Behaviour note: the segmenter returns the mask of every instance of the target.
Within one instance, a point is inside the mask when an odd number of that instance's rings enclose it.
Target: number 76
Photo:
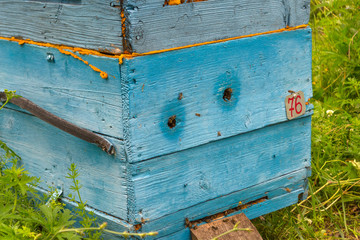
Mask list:
[[[287,118],[290,120],[294,118],[298,117],[305,114],[306,109],[305,102],[304,94],[302,91],[298,91],[300,92],[294,93],[286,97],[285,102]]]

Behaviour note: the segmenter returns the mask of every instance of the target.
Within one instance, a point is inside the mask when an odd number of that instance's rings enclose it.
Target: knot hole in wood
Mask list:
[[[170,117],[169,116],[168,123],[169,128],[174,128],[176,125],[176,115],[174,115]]]
[[[227,102],[231,100],[233,91],[232,88],[226,88],[224,91],[223,96],[223,100]]]

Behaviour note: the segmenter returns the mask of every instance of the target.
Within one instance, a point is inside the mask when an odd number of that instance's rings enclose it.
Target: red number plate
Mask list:
[[[304,93],[301,91],[294,93],[286,97],[285,102],[286,111],[287,117],[289,120],[296,118],[305,114],[306,110],[306,107]]]

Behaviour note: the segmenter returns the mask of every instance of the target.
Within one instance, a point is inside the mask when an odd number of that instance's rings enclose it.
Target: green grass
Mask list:
[[[314,97],[312,101],[315,107],[312,126],[312,176],[309,180],[309,198],[299,204],[265,216],[254,221],[264,239],[360,239],[360,0],[313,0],[310,24],[313,30],[313,81]]]
[[[73,184],[70,188],[73,192],[72,200],[78,206],[72,211],[65,208],[65,204],[60,203],[55,199],[50,199],[51,193],[48,195],[39,195],[34,187],[39,183],[40,179],[30,176],[28,172],[19,164],[21,158],[4,143],[0,141],[0,148],[4,154],[0,154],[0,240],[83,240],[87,239],[91,240],[102,239],[103,233],[121,236],[126,239],[132,236],[139,237],[136,239],[157,235],[157,232],[143,233],[135,233],[117,232],[107,228],[107,223],[99,223],[93,213],[85,211],[86,201],[82,200],[80,194],[81,186],[78,180],[79,173],[75,164],[71,164],[68,175],[66,177],[72,180]],[[79,202],[75,201],[75,194]]]

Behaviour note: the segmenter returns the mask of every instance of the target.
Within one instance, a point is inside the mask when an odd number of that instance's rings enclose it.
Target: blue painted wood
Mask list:
[[[289,206],[297,202],[297,200],[298,194],[302,192],[302,190],[297,190],[297,191],[283,195],[265,202],[254,206],[250,207],[244,211],[243,211],[249,219],[253,219],[262,215],[272,212],[276,211],[284,207]],[[191,240],[190,228],[183,228],[183,229],[175,233],[158,238],[159,239],[163,240],[167,239],[178,240]],[[242,212],[240,212],[235,213],[238,214]]]
[[[132,45],[132,49],[136,52],[146,52],[154,50],[164,49],[238,36],[280,29],[289,26],[296,26],[308,23],[310,11],[310,0],[259,0],[255,1],[247,0],[224,0],[220,1],[216,0],[211,0],[163,7],[165,0],[140,1],[136,0],[125,0],[127,32],[126,40]]]
[[[261,128],[265,126],[287,120],[285,110],[284,98],[289,94],[287,90],[303,91],[306,98],[310,98],[312,94],[311,75],[311,30],[308,28],[295,31],[264,35],[256,37],[242,39],[146,56],[127,59],[121,67],[121,79],[123,86],[124,119],[126,144],[130,162],[135,162],[174,152]],[[228,101],[223,100],[224,92],[227,88],[232,88],[232,99]],[[171,129],[168,125],[168,119],[176,115],[176,126]],[[182,99],[178,100],[181,92]]]
[[[185,219],[187,218],[192,221],[217,214],[238,206],[240,201],[244,203],[250,202],[266,196],[264,189],[268,189],[268,194],[279,189],[289,186],[287,182],[292,182],[291,186],[298,185],[299,187],[295,189],[290,193],[284,191],[278,196],[273,195],[263,202],[239,211],[229,214],[232,215],[243,212],[251,219],[291,205],[297,202],[299,197],[304,191],[304,181],[300,178],[306,176],[306,171],[304,169],[275,179],[271,179],[267,182],[227,195],[187,208],[153,221],[146,222],[140,231],[148,231],[151,229],[157,229],[159,233],[158,237],[161,238],[182,230],[185,228]],[[283,201],[276,202],[277,199],[290,194],[293,196],[291,200],[287,199]],[[293,177],[293,180],[287,180],[289,176]],[[255,208],[256,212],[251,211]],[[296,184],[295,180],[299,180]]]
[[[247,203],[267,196],[268,200],[243,210],[251,218],[282,208],[296,202],[300,194],[306,193],[310,164],[311,115],[312,107],[308,107],[306,116],[287,122],[284,103],[288,90],[303,91],[307,99],[312,96],[311,81],[311,29],[306,29],[265,35],[123,60],[124,64],[119,67],[116,59],[84,56],[91,64],[111,74],[107,81],[81,62],[52,49],[0,41],[0,87],[14,90],[55,114],[76,124],[104,135],[116,146],[117,156],[109,156],[96,147],[65,133],[10,105],[0,112],[0,137],[22,157],[26,169],[43,179],[41,187],[45,188],[49,185],[63,187],[67,197],[71,183],[65,176],[72,161],[77,164],[81,174],[79,180],[84,185],[82,195],[101,217],[106,217],[102,211],[115,216],[110,219],[118,231],[134,230],[134,224],[145,222],[141,231],[159,231],[161,239],[188,239],[184,224],[185,218],[195,220],[236,207],[240,202]],[[309,12],[309,0],[220,1],[211,0],[174,6],[162,6],[163,0],[146,1],[124,0],[126,19],[126,39],[135,51],[141,52],[272,30],[307,23]],[[93,0],[68,4],[26,1],[16,10],[14,2],[0,0],[0,36],[18,35],[51,42],[90,48],[100,48],[116,53],[122,52],[120,8],[110,7],[110,2]],[[48,10],[43,25],[38,24],[45,11],[37,11],[41,6]],[[49,51],[55,55],[55,63],[46,62],[46,55]],[[176,127],[169,128],[169,117],[176,119]],[[27,16],[19,15],[21,8],[31,13]],[[3,26],[13,20],[12,30]],[[20,27],[30,18],[34,19],[24,28]],[[231,98],[227,99],[223,95],[226,89]],[[99,23],[106,33],[102,34]],[[88,31],[88,25],[94,26]]]
[[[26,44],[21,46],[16,43],[0,40],[0,88],[12,90],[17,90],[17,94],[27,98],[47,110],[73,123],[90,130],[119,138],[123,137],[121,93],[120,76],[118,64],[118,60],[107,58],[91,56],[82,56],[85,60],[109,74],[109,78],[105,80],[100,77],[98,72],[96,72],[82,62],[70,56],[64,55],[52,48],[47,48],[29,45]],[[55,58],[55,62],[48,62],[46,58],[48,53],[53,53]],[[9,104],[8,107],[14,107]]]
[[[81,171],[80,182],[84,184],[83,196],[91,206],[115,216],[134,222],[149,218],[153,221],[180,210],[210,203],[206,211],[196,211],[200,214],[208,214],[212,208],[219,209],[222,205],[218,203],[211,203],[210,199],[219,199],[223,196],[228,196],[242,189],[246,189],[257,183],[261,185],[257,190],[251,189],[252,195],[248,192],[238,199],[245,202],[247,197],[252,196],[259,198],[262,193],[271,191],[273,186],[279,188],[280,186],[269,179],[300,169],[295,176],[289,176],[281,178],[281,189],[275,195],[281,194],[286,191],[285,186],[289,186],[306,178],[305,168],[309,166],[310,148],[305,145],[310,144],[310,117],[303,118],[272,126],[256,131],[219,141],[171,155],[152,160],[130,165],[125,163],[126,157],[122,154],[122,142],[112,139],[116,146],[118,154],[115,158],[106,154],[96,147],[63,132],[42,122],[35,117],[13,110],[3,109],[1,113],[1,123],[0,135],[9,145],[22,156],[26,169],[43,179],[42,187],[46,189],[46,185],[64,186],[66,196],[69,192],[70,181],[64,177],[71,162],[75,162]],[[222,199],[225,206],[225,210],[234,202]],[[260,137],[262,140],[261,144],[255,144]],[[224,150],[220,149],[225,146]]]
[[[32,116],[14,110],[2,109],[0,112],[0,132],[1,140],[7,143],[18,155],[22,157],[22,162],[27,170],[32,174],[41,178],[42,181],[40,187],[47,189],[48,186],[63,187],[65,196],[73,192],[69,189],[72,183],[66,176],[69,172],[68,169],[72,162],[76,164],[79,170],[80,174],[79,180],[83,186],[81,190],[82,198],[87,200],[88,204],[92,207],[123,219],[127,219],[128,206],[127,199],[128,192],[127,167],[122,141],[117,140],[113,138],[107,138],[115,145],[117,156],[108,155],[96,146],[72,136]]]
[[[0,0],[0,36],[5,37],[21,37],[25,39],[31,39],[35,41],[46,42],[62,45],[74,46],[116,53],[122,52],[122,35],[120,9],[109,5],[113,0],[94,0],[78,1],[76,5],[73,0],[68,4],[63,4],[61,0],[49,3],[38,1],[10,0]]]
[[[133,178],[136,204],[135,206],[138,217],[153,220],[173,212],[228,194],[232,192],[252,186],[303,168],[310,167],[311,118],[307,117],[271,126],[254,131],[179,152],[138,163],[132,165],[133,169]],[[264,188],[264,192],[268,190]]]
[[[285,188],[289,187],[293,192],[300,189],[304,190],[305,184],[305,178],[309,177],[309,168],[304,168],[276,178],[270,179],[266,182],[261,183],[257,185],[249,187],[221,197],[204,202],[201,207],[202,211],[196,212],[192,210],[188,213],[183,215],[188,217],[190,221],[201,219],[208,216],[234,208],[238,206],[240,201],[244,204],[248,203],[252,201],[260,199],[266,196],[270,199],[280,196],[289,192]],[[188,208],[193,209],[194,207]],[[189,210],[184,210],[187,212]]]
[[[310,10],[310,0],[261,0],[255,1],[243,0],[239,1],[227,0],[220,1],[214,0],[164,7],[164,0],[141,1],[135,0],[123,0],[125,14],[126,40],[131,47],[127,50],[138,52],[145,52],[182,46],[243,35],[280,29],[289,26],[295,26],[308,23]],[[102,1],[98,0],[76,1],[72,0],[66,1],[55,0],[50,2],[46,1],[0,0],[0,36],[9,37],[15,36],[42,42],[80,47],[99,50],[117,54],[123,52],[121,13],[120,3],[110,0]]]
[[[103,224],[106,221],[107,225],[106,229],[120,232],[127,231],[129,232],[134,231],[133,226],[132,224],[127,223],[127,222],[120,219],[97,210],[86,205],[85,209],[88,213],[92,212],[96,217],[96,223],[99,225]],[[62,196],[58,199],[61,203],[65,204],[65,208],[66,208],[72,211],[75,211],[78,206],[76,202],[75,204],[72,200]],[[49,195],[49,191],[38,187],[34,187],[34,190],[35,188],[37,194],[44,198]],[[104,239],[114,239],[114,235],[104,233]],[[75,226],[80,228],[81,226],[78,221]],[[118,239],[124,239],[122,238],[118,237],[120,238]],[[80,220],[82,219],[77,219]]]
[[[304,179],[308,176],[309,170],[303,169],[274,179],[270,179],[269,182],[260,184],[256,186],[233,193],[207,202],[202,205],[196,205],[188,209],[184,209],[177,213],[166,216],[153,222],[149,222],[145,224],[141,231],[154,231],[156,228],[159,232],[159,236],[145,239],[190,239],[190,235],[188,235],[188,228],[185,228],[184,222],[184,218],[187,217],[192,221],[233,208],[238,206],[240,201],[244,204],[260,198],[266,195],[270,198],[263,203],[252,206],[244,210],[232,213],[228,215],[238,214],[240,212],[245,212],[249,218],[254,218],[290,205],[296,203],[298,195],[303,193],[304,189]],[[108,222],[108,229],[116,231],[129,231],[134,232],[133,226],[121,220],[105,214],[94,209],[88,208],[87,211],[93,211],[98,218],[98,223]],[[62,200],[71,210],[74,206],[74,204],[63,198]],[[283,189],[292,188],[291,197],[289,197],[289,192]],[[106,235],[112,239],[123,239],[110,235]],[[268,189],[268,192],[264,193],[263,189]]]

